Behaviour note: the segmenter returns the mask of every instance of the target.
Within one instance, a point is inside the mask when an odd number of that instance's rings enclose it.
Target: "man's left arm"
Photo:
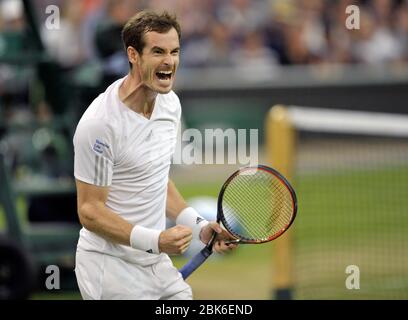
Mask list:
[[[210,241],[213,231],[217,232],[217,241],[214,242],[213,250],[219,253],[225,253],[237,247],[237,244],[225,244],[225,240],[230,240],[234,239],[227,231],[220,227],[218,223],[214,221],[209,222],[205,219],[193,208],[188,206],[186,202],[175,186],[174,182],[169,179],[167,192],[166,213],[167,217],[179,224],[192,228],[193,232],[193,237],[200,240],[206,244]]]

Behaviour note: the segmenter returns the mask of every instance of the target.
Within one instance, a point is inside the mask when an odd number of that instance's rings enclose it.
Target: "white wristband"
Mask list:
[[[130,243],[132,248],[142,250],[151,253],[160,254],[159,247],[159,237],[161,230],[150,229],[135,224],[131,232],[130,239]]]
[[[189,227],[192,228],[192,233],[193,239],[199,239],[200,232],[202,228],[208,224],[210,223],[206,220],[200,215],[198,213],[195,209],[191,207],[187,207],[180,212],[176,219],[176,224],[179,225],[184,225]]]

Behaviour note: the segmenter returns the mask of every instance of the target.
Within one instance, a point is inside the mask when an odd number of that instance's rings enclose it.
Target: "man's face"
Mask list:
[[[175,79],[176,72],[179,62],[180,45],[177,32],[173,27],[167,33],[147,32],[144,37],[145,41],[145,46],[141,55],[140,56],[140,69],[142,82],[151,90],[162,94],[167,93],[171,90]]]

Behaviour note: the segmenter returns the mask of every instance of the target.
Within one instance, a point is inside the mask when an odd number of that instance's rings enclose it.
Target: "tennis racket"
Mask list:
[[[235,239],[229,243],[258,244],[268,242],[277,238],[283,234],[291,225],[296,217],[297,207],[297,198],[294,190],[286,179],[277,171],[267,166],[260,165],[252,167],[245,167],[240,169],[232,174],[223,185],[218,197],[217,220]],[[216,240],[216,232],[214,232],[211,239],[208,244],[185,265],[180,271],[184,280],[201,265],[212,253],[212,249],[213,245]]]

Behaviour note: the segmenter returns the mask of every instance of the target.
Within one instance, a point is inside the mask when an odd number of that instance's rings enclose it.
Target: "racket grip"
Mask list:
[[[190,260],[187,264],[182,267],[179,271],[181,273],[184,280],[192,273],[202,264],[203,264],[212,253],[213,252],[206,247],[205,247]]]

